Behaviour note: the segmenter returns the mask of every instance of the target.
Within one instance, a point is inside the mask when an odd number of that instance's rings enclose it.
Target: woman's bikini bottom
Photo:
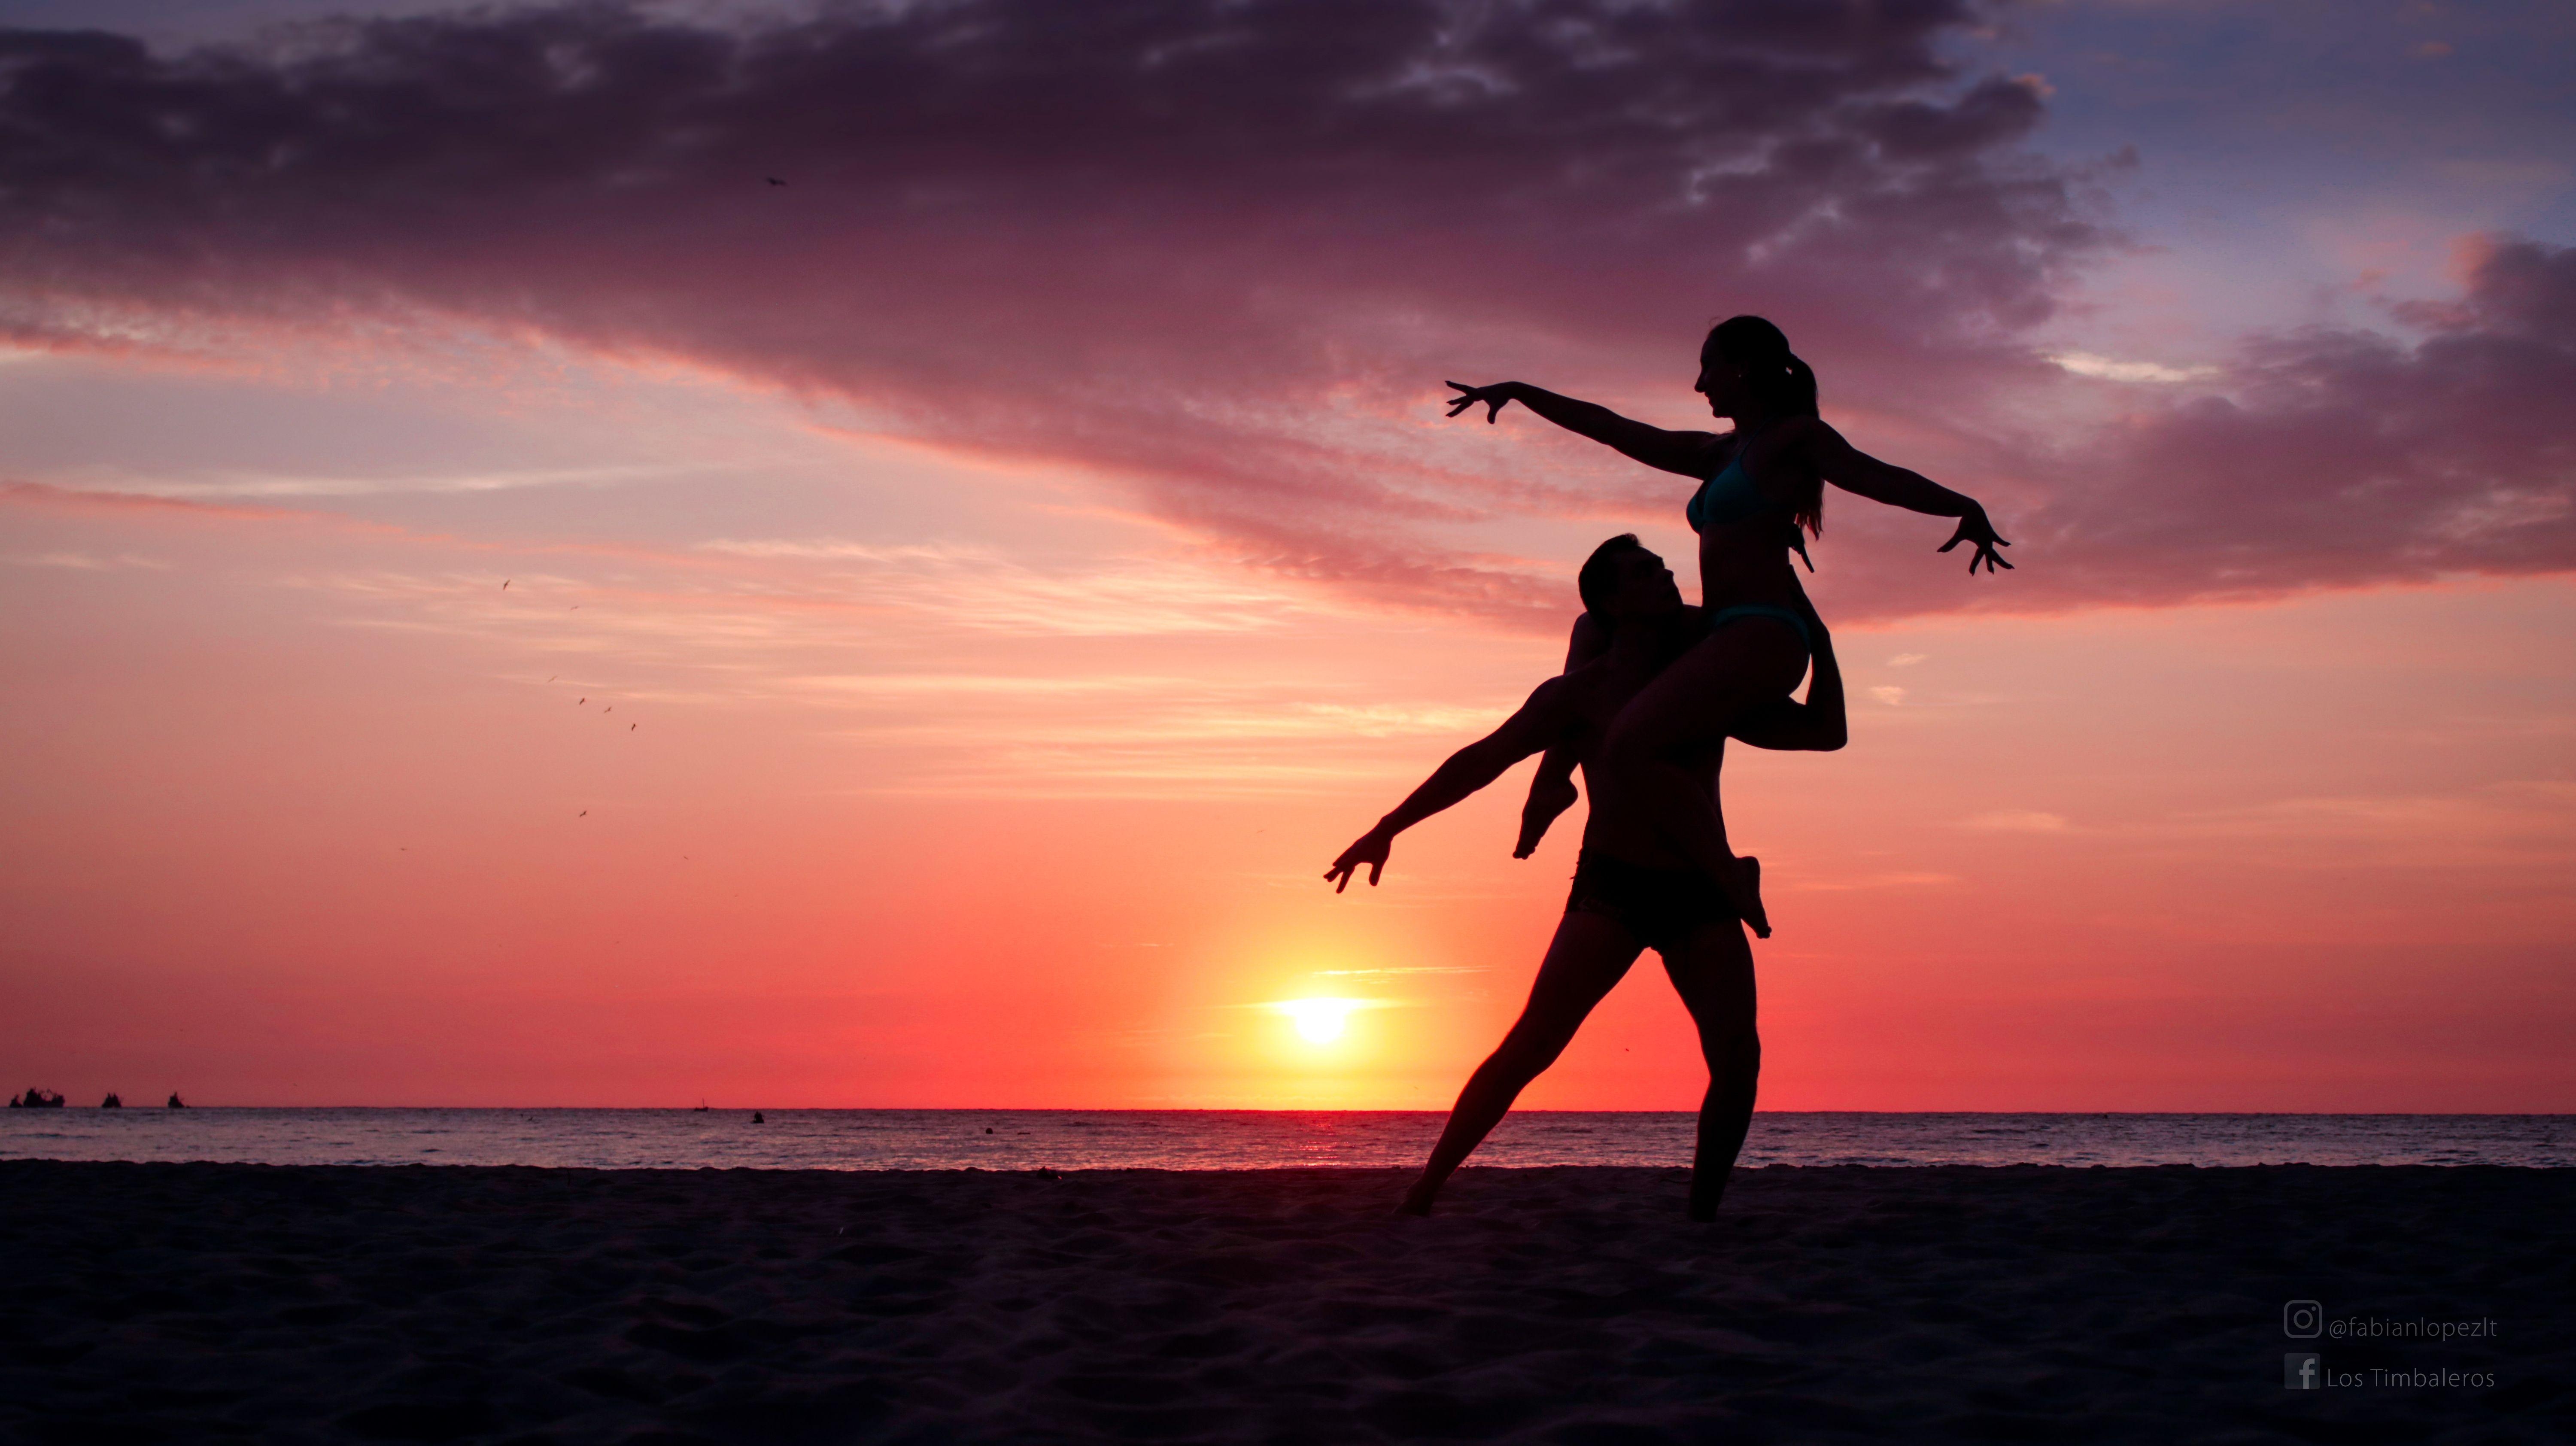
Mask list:
[[[1794,610],[1770,604],[1744,604],[1725,607],[1714,611],[1709,617],[1709,632],[1715,633],[1733,622],[1749,618],[1765,618],[1783,623],[1795,632],[1802,646],[1811,654],[1813,650],[1812,636],[1806,619]]]

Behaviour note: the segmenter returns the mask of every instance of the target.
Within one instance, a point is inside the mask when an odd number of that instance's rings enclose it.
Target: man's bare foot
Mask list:
[[[1577,789],[1569,779],[1550,779],[1544,776],[1535,780],[1522,812],[1520,832],[1513,856],[1527,859],[1533,852],[1555,819],[1578,801]]]
[[[1431,1213],[1431,1203],[1437,1187],[1424,1180],[1417,1179],[1396,1207],[1395,1214],[1426,1217]]]
[[[1768,939],[1772,932],[1760,895],[1760,866],[1758,858],[1746,854],[1734,860],[1735,868],[1732,878],[1721,880],[1721,888],[1729,902],[1758,938]]]

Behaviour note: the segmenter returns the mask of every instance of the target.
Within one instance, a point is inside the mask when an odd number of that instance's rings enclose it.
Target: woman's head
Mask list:
[[[1702,345],[1700,376],[1695,388],[1707,397],[1713,414],[1743,421],[1818,416],[1817,383],[1813,371],[1791,351],[1784,333],[1766,318],[1739,314],[1713,326]],[[1795,480],[1799,494],[1792,507],[1793,522],[1811,533],[1821,534],[1822,479],[1808,477]]]
[[[1815,374],[1794,354],[1784,334],[1774,324],[1758,316],[1738,315],[1719,323],[1710,330],[1701,350],[1701,374],[1696,388],[1709,398],[1714,414],[1733,418],[1818,415]]]

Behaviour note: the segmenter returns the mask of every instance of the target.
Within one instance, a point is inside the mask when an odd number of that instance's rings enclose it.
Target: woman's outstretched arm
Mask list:
[[[1804,424],[1798,437],[1787,445],[1824,480],[1860,496],[1928,515],[1961,519],[1951,539],[1937,550],[1947,553],[1964,541],[1974,544],[1969,570],[1974,573],[1982,563],[1989,571],[2012,568],[1994,549],[2011,545],[1996,533],[1981,504],[1966,495],[1940,485],[1919,474],[1869,456],[1852,447],[1835,429],[1819,420]]]
[[[1710,432],[1670,431],[1630,419],[1599,405],[1564,396],[1521,382],[1504,382],[1473,388],[1453,381],[1445,383],[1462,394],[1449,400],[1451,418],[1478,404],[1487,405],[1490,424],[1505,405],[1517,401],[1546,420],[1602,444],[1646,465],[1688,476],[1705,477],[1707,460],[1717,438]]]

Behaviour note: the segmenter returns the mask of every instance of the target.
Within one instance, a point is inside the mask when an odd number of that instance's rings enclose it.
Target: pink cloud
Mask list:
[[[0,483],[0,504],[64,512],[111,515],[136,514],[160,518],[247,521],[324,521],[326,515],[257,505],[203,502],[126,492],[68,489],[43,483]],[[346,519],[327,519],[346,525]]]

